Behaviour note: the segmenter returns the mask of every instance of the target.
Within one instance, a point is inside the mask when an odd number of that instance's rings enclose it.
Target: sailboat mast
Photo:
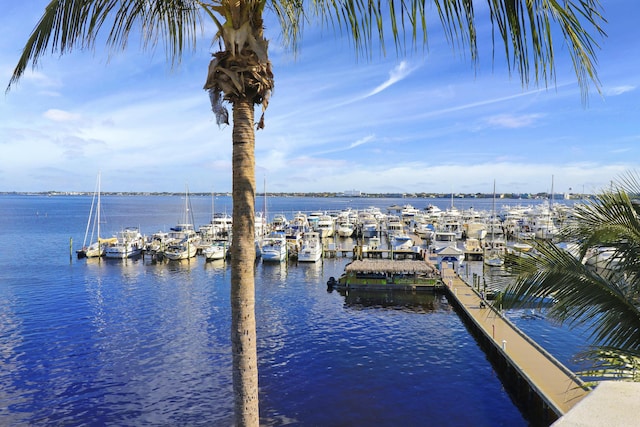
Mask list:
[[[100,216],[101,212],[101,174],[99,171],[98,176],[98,182],[97,207],[96,217],[97,221],[97,239],[99,251],[100,251],[100,235],[101,237],[100,228],[100,224],[101,220]]]

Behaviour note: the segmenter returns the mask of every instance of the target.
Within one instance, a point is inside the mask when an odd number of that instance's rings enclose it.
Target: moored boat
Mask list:
[[[321,241],[319,233],[315,232],[309,232],[304,234],[302,238],[301,248],[298,252],[298,262],[316,262],[320,260],[322,256],[323,250]]]
[[[391,239],[390,245],[392,250],[409,250],[413,247],[414,243],[412,237],[405,233],[400,233],[394,235]]]
[[[101,233],[101,205],[100,174],[98,174],[96,186],[93,197],[88,219],[82,248],[76,251],[78,258],[84,258],[103,257],[105,249],[107,245],[115,243],[115,239],[111,238],[107,239],[103,239],[100,237]]]
[[[144,239],[137,227],[129,227],[117,233],[115,238],[115,242],[106,246],[104,253],[105,257],[109,258],[124,259],[139,256],[144,248]]]
[[[202,248],[202,253],[207,261],[211,261],[223,259],[226,257],[227,251],[227,245],[226,241],[216,241],[207,246],[203,250]]]
[[[273,232],[262,239],[260,246],[261,255],[263,262],[280,262],[286,259],[287,255],[287,242],[284,233],[280,232]]]
[[[188,237],[178,242],[170,243],[164,252],[164,256],[170,260],[179,260],[188,259],[196,256],[198,248],[197,242],[193,238]]]

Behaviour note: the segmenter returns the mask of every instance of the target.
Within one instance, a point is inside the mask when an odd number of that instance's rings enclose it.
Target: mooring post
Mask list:
[[[502,342],[502,350],[505,351],[506,351],[506,347],[507,341],[503,339]]]

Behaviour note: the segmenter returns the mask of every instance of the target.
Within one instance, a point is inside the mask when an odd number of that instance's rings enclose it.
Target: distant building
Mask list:
[[[345,197],[361,197],[362,195],[361,191],[355,190],[347,190],[343,193]]]

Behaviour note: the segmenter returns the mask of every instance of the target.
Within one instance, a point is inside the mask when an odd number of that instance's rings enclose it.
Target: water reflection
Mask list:
[[[435,292],[378,291],[352,290],[338,292],[345,297],[345,307],[360,308],[369,307],[380,308],[401,309],[416,312],[428,312],[440,310],[451,310],[444,294]]]

